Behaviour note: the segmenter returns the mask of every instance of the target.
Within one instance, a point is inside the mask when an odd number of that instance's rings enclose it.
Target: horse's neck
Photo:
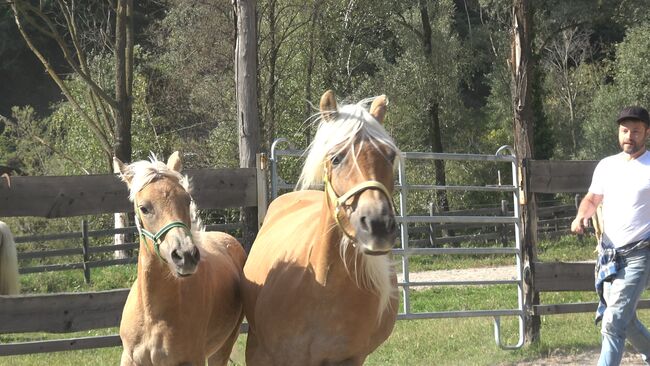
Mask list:
[[[178,300],[178,291],[179,283],[170,272],[167,264],[160,259],[151,249],[146,247],[147,243],[141,240],[137,267],[138,285],[138,293],[143,306],[143,311],[152,316],[154,316],[169,306],[173,306]]]

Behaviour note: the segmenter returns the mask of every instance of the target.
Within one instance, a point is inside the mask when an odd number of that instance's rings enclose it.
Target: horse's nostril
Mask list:
[[[200,252],[198,248],[196,247],[195,247],[192,253],[192,257],[196,264],[197,263],[200,261]]]
[[[370,228],[367,221],[367,217],[366,216],[362,216],[360,219],[360,223],[361,229],[363,229],[365,231],[369,231]]]
[[[182,258],[178,252],[176,249],[172,251],[171,256],[174,261],[177,262],[181,260],[182,260]]]

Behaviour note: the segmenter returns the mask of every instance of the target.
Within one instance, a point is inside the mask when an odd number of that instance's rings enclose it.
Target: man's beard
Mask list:
[[[621,147],[623,151],[627,154],[632,155],[640,151],[641,149],[641,147],[635,143],[633,142],[629,143],[621,144]]]

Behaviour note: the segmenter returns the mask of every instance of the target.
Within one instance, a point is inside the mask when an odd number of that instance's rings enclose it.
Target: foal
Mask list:
[[[140,161],[126,166],[115,157],[114,162],[130,190],[130,198],[134,203],[136,222],[140,235],[140,244],[136,279],[127,298],[120,326],[120,335],[124,348],[121,360],[121,365],[204,365],[207,357],[209,365],[226,365],[233,346],[238,336],[243,314],[239,291],[239,286],[246,254],[236,239],[226,233],[198,231],[200,225],[190,193],[188,179],[180,174],[181,166],[179,155],[176,151],[165,164],[152,157],[151,161]]]

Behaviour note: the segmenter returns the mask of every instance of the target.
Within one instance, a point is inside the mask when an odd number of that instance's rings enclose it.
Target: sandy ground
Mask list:
[[[516,279],[516,271],[515,266],[505,266],[501,267],[493,267],[466,269],[433,271],[429,271],[413,273],[409,273],[410,282],[429,281],[464,280],[470,281],[484,279],[497,280]],[[595,349],[578,353],[565,354],[560,352],[541,359],[520,362],[513,364],[503,364],[500,366],[511,366],[515,365],[528,366],[577,365],[596,365],[599,355],[599,349]],[[628,366],[645,365],[641,360],[640,356],[631,349],[627,349],[621,364],[623,366]],[[413,287],[414,290],[427,288],[427,286]],[[398,281],[403,281],[403,276],[398,273]]]

